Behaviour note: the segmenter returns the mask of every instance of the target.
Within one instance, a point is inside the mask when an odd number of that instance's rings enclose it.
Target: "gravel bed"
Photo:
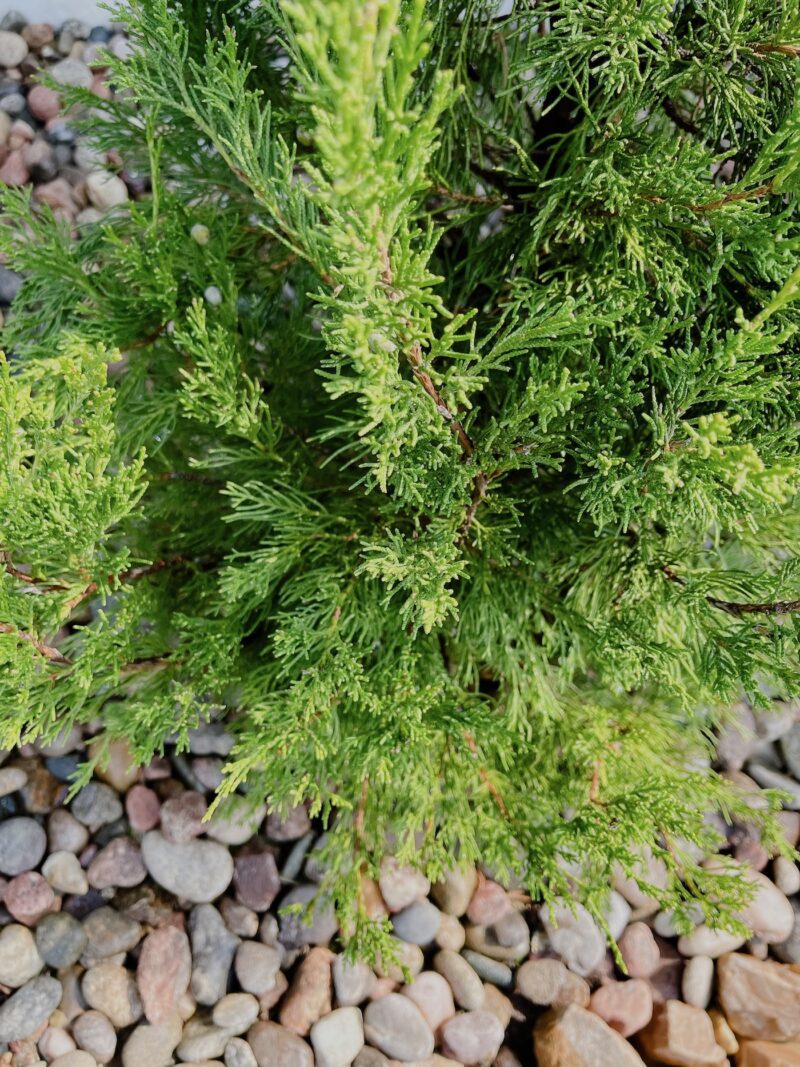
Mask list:
[[[189,753],[169,753],[133,770],[124,744],[112,745],[109,764],[67,804],[68,784],[93,741],[77,730],[52,747],[26,746],[0,757],[0,1064],[27,1067],[168,1066],[176,1062],[202,1067],[455,1067],[643,1067],[644,1063],[699,1067],[798,1067],[800,1061],[800,871],[795,863],[770,857],[749,826],[727,825],[711,813],[757,891],[744,917],[755,932],[749,942],[702,926],[678,938],[668,915],[623,877],[614,886],[607,917],[626,968],[617,967],[599,928],[584,910],[537,908],[478,869],[454,870],[438,886],[390,861],[365,892],[375,915],[391,915],[399,956],[415,979],[406,985],[399,969],[345,964],[335,918],[318,905],[308,926],[283,908],[313,900],[320,869],[313,852],[319,833],[301,806],[283,820],[268,812],[202,821],[232,741],[222,726],[212,723],[192,733]],[[123,57],[129,48],[122,27],[30,24],[13,11],[0,20],[0,184],[33,186],[33,199],[78,228],[145,190],[114,155],[101,158],[79,140],[56,92],[36,83],[40,70],[109,97],[103,48]],[[781,787],[792,797],[782,817],[786,838],[795,846],[800,832],[800,706],[777,704],[775,714],[756,714],[742,703],[736,724],[720,739],[718,757],[723,771],[756,793],[763,787]],[[0,315],[20,285],[20,276],[0,265]],[[660,865],[645,855],[641,862],[657,880]]]

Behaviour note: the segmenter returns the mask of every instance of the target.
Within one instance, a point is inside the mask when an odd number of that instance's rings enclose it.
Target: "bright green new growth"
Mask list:
[[[246,9],[232,2],[139,0],[130,18],[137,54],[113,67],[119,102],[108,105],[76,90],[98,144],[119,149],[129,168],[150,171],[152,195],[72,238],[45,210],[33,220],[25,193],[7,192],[3,247],[28,277],[6,329],[0,482],[2,746],[101,718],[107,739],[126,738],[142,762],[209,716],[225,716],[237,738],[221,789],[282,810],[306,799],[328,827],[325,883],[357,951],[387,950],[385,928],[370,922],[361,888],[387,851],[437,877],[458,856],[521,882],[537,900],[575,894],[599,917],[614,865],[646,882],[639,859],[650,848],[669,873],[651,892],[681,920],[694,897],[708,920],[734,926],[746,887],[698,865],[696,855],[720,841],[707,812],[762,826],[766,845],[778,847],[776,823],[709,767],[715,729],[741,694],[762,707],[800,695],[798,451],[800,98],[797,89],[800,19],[795,5],[766,0],[689,3],[518,0],[504,15],[488,0],[276,0]]]

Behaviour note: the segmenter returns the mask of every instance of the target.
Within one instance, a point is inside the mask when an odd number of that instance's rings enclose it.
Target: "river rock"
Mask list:
[[[72,1024],[72,1034],[78,1046],[91,1054],[98,1063],[107,1064],[113,1059],[116,1049],[117,1041],[114,1029],[107,1017],[97,1010],[89,1010],[78,1016]]]
[[[558,904],[543,909],[541,918],[551,946],[571,971],[583,977],[587,977],[599,967],[605,956],[606,944],[603,934],[587,910],[580,904],[574,904],[574,911],[565,904]]]
[[[429,881],[423,873],[409,866],[402,866],[391,857],[386,857],[382,860],[379,881],[379,887],[384,901],[391,912],[401,911],[417,900],[425,899],[431,887]]]
[[[220,896],[230,884],[233,874],[233,862],[229,851],[215,842],[197,839],[184,843],[169,842],[159,831],[154,830],[145,834],[142,840],[142,855],[145,866],[153,879],[170,892],[193,903],[208,903]]]
[[[48,816],[47,834],[51,855],[61,851],[66,851],[74,854],[81,852],[88,842],[89,836],[88,830],[65,808],[58,808]]]
[[[256,1023],[247,1033],[247,1041],[252,1049],[259,1067],[314,1067],[314,1057],[311,1047],[300,1037],[276,1023],[264,1021]]]
[[[434,970],[443,976],[450,986],[455,1001],[458,1005],[466,1010],[478,1010],[483,1007],[485,996],[483,985],[478,975],[465,959],[457,953],[447,950],[442,950],[434,956],[433,963]]]
[[[143,1008],[133,976],[121,965],[109,962],[101,962],[87,970],[82,979],[81,990],[85,999],[89,1006],[103,1013],[118,1030],[134,1024],[142,1016]]]
[[[396,993],[391,993],[369,1003],[364,1013],[364,1030],[367,1041],[388,1056],[405,1061],[424,1060],[432,1055],[434,1048],[434,1035],[418,1008],[407,998]]]
[[[18,988],[40,973],[44,966],[44,962],[37,948],[33,935],[26,926],[13,924],[3,928],[0,932],[0,984],[13,988]]]
[[[83,895],[89,891],[89,884],[85,871],[81,866],[77,856],[71,851],[60,850],[53,852],[47,857],[42,866],[42,873],[53,889],[60,893]]]
[[[212,1014],[212,1022],[222,1029],[237,1035],[245,1032],[257,1021],[259,1013],[259,1003],[256,997],[247,993],[231,993],[223,997],[214,1007]]]
[[[192,974],[192,960],[188,936],[183,931],[171,926],[164,926],[148,935],[142,946],[137,967],[136,980],[145,1016],[150,1024],[162,1023],[176,1011],[180,997],[187,991]]]
[[[47,841],[45,831],[34,819],[22,816],[0,821],[0,874],[15,876],[27,871],[32,870],[38,866],[45,852]]]
[[[93,959],[102,959],[121,953],[127,953],[137,946],[144,933],[141,924],[127,915],[108,906],[94,909],[83,921],[83,927],[88,939],[86,955]]]
[[[436,1032],[443,1023],[454,1016],[456,1012],[452,991],[448,982],[441,974],[433,971],[423,971],[409,984],[403,986],[400,992],[414,1003],[425,1019],[432,1031]]]
[[[28,776],[24,769],[17,767],[5,767],[0,770],[0,796],[6,796],[15,793],[24,787],[28,780]]]
[[[122,1050],[122,1067],[169,1067],[174,1062],[173,1054],[181,1039],[182,1031],[182,1021],[178,1013],[174,1013],[160,1024],[141,1024],[132,1030]]]
[[[316,1067],[349,1067],[364,1045],[364,1031],[361,1011],[355,1005],[336,1009],[317,1021],[311,1029],[310,1036],[316,1059]]]
[[[618,943],[619,950],[631,978],[647,978],[654,972],[660,960],[660,952],[650,927],[641,922],[634,922],[625,929]]]
[[[572,973],[560,960],[546,958],[544,959],[532,959],[522,964],[516,972],[516,991],[537,1006],[558,1008],[574,1003],[581,1007],[588,1007],[590,1000],[590,991],[588,985],[584,979]]]
[[[327,949],[316,945],[301,963],[281,1004],[279,1018],[282,1026],[302,1036],[306,1036],[314,1022],[331,1011],[331,996],[332,986],[331,965],[334,955]],[[263,945],[259,947],[266,951],[274,951]]]
[[[392,919],[393,931],[396,936],[407,942],[421,946],[428,946],[434,941],[440,925],[441,915],[437,907],[427,900],[417,900],[401,911],[395,913]]]
[[[511,909],[511,901],[506,891],[499,883],[487,878],[479,872],[477,885],[466,911],[466,917],[471,924],[478,926],[490,926],[500,921]]]
[[[660,1062],[678,1067],[721,1067],[728,1062],[725,1050],[716,1043],[712,1021],[706,1012],[675,999],[656,1006],[652,1021],[639,1035],[639,1039],[647,1055]]]
[[[0,66],[7,68],[18,67],[28,54],[28,45],[25,40],[20,34],[6,30],[0,30]]]
[[[234,863],[234,873],[233,877],[237,900],[241,903],[257,912],[268,911],[281,889],[281,882],[274,856],[269,852],[263,852],[236,856]]]
[[[166,800],[160,809],[161,832],[166,839],[173,843],[185,843],[203,834],[205,829],[203,819],[207,810],[207,804],[204,795],[193,790],[186,790]]]
[[[20,923],[32,927],[45,915],[55,908],[55,893],[44,877],[37,872],[27,871],[15,877],[8,883],[2,900],[9,914]]]
[[[177,1058],[185,1062],[197,1062],[222,1056],[228,1040],[231,1035],[221,1028],[197,1018],[188,1020],[184,1028],[180,1042],[176,1050]]]
[[[141,855],[140,849],[131,838],[124,836],[113,838],[95,857],[87,869],[88,882],[95,888],[102,889],[114,887],[130,888],[143,882],[147,874]]]
[[[598,987],[591,996],[590,1010],[601,1017],[610,1026],[625,1037],[629,1037],[641,1030],[650,1022],[653,1014],[653,994],[646,980],[636,978],[625,981],[609,981]]]
[[[478,873],[474,865],[468,865],[464,867],[455,867],[445,872],[440,881],[432,886],[431,894],[435,902],[444,913],[458,918],[465,914],[477,886],[478,880]]]
[[[335,958],[332,965],[332,974],[337,1004],[342,1007],[347,1006],[357,1006],[363,1003],[372,993],[377,982],[376,975],[368,965],[362,961],[348,962],[343,955],[339,954]]]
[[[66,911],[46,915],[37,925],[35,934],[38,952],[48,966],[60,969],[71,966],[78,961],[86,949],[88,942],[88,936],[82,924]]]
[[[31,979],[9,997],[0,1007],[0,1042],[6,1043],[24,1039],[37,1031],[59,1004],[62,996],[62,987],[60,982],[50,976],[41,976]]]
[[[538,1067],[644,1067],[643,1061],[632,1045],[596,1015],[571,1003],[563,1008],[549,1011],[539,1020],[534,1029],[534,1041]]]
[[[245,843],[256,834],[265,817],[266,807],[262,804],[253,807],[240,799],[235,802],[230,798],[206,824],[206,831],[209,837],[228,845],[240,845]]]
[[[720,1003],[733,1030],[739,1036],[778,1041],[788,1041],[800,1035],[800,975],[793,972],[789,966],[771,961],[762,961],[744,954],[729,953],[720,958],[717,965],[718,994]]]
[[[280,942],[287,947],[295,948],[307,945],[327,945],[338,931],[338,924],[332,905],[320,897],[316,886],[300,885],[289,891],[281,901],[280,912]],[[310,914],[307,907],[298,913],[284,910],[294,905],[311,905]]]
[[[73,816],[93,833],[97,832],[102,826],[113,823],[120,819],[123,814],[122,804],[116,792],[107,784],[95,781],[91,781],[80,790],[72,802],[70,810]]]
[[[441,1041],[445,1056],[465,1064],[477,1064],[492,1060],[499,1050],[504,1036],[504,1028],[493,1013],[483,1010],[459,1013],[445,1022],[441,1030]]]
[[[714,929],[705,924],[700,924],[690,935],[682,935],[679,939],[677,945],[678,951],[683,956],[690,957],[701,955],[714,959],[740,948],[745,942],[745,938],[727,931],[719,929]]]
[[[233,961],[240,939],[228,930],[216,908],[208,903],[192,908],[189,918],[189,931],[191,943],[193,966],[190,991],[198,1003],[204,1005],[213,1005],[225,994]]]
[[[226,1044],[224,1059],[225,1067],[258,1067],[254,1053],[250,1046],[244,1039],[238,1038],[233,1038]]]
[[[273,988],[282,960],[282,953],[278,948],[255,941],[249,940],[242,942],[237,948],[235,960],[235,972],[242,989],[259,997]],[[310,953],[305,962],[311,957]]]
[[[688,1004],[697,1008],[706,1009],[711,999],[714,977],[714,962],[711,958],[703,956],[695,956],[688,960],[683,972],[681,989],[683,1000]]]

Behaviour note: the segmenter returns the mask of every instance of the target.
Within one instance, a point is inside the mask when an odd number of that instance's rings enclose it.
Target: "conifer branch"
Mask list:
[[[67,658],[57,649],[48,645],[29,633],[22,631],[7,623],[0,623],[0,633],[12,635],[29,644],[41,655],[51,662],[62,664],[70,664],[71,661]]]
[[[783,615],[800,611],[800,599],[781,601],[752,603],[728,601],[706,594],[705,599],[712,607],[736,617],[742,617],[754,614]],[[669,580],[681,586],[686,586],[686,580],[675,572],[671,567],[665,566],[661,570]]]

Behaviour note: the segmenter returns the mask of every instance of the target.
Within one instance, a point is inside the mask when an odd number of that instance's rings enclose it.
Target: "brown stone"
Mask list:
[[[175,843],[185,843],[201,835],[206,828],[203,819],[207,809],[207,804],[203,795],[194,791],[187,790],[167,800],[163,805],[160,813],[162,834],[169,841]]]
[[[794,1043],[785,1044],[770,1041],[752,1040],[743,1041],[736,1059],[736,1067],[800,1067],[800,1044]]]
[[[176,1009],[179,998],[188,988],[191,976],[192,960],[188,937],[181,931],[172,926],[165,926],[149,934],[143,943],[138,963],[136,979],[146,1018],[152,1024],[158,1024],[166,1020]]]
[[[27,814],[48,814],[61,804],[68,791],[67,784],[61,782],[43,766],[26,762],[24,766],[27,773],[27,781],[21,791]],[[21,156],[23,168],[27,171],[23,152]],[[9,156],[7,163],[18,153],[12,152]],[[24,184],[24,182],[13,183],[8,180],[7,184]]]
[[[643,1028],[650,1022],[653,1012],[653,1000],[651,990],[647,982],[639,978],[634,978],[627,981],[620,982],[612,981],[600,986],[591,996],[590,1010],[601,1017],[606,1023],[625,1037],[629,1037]]]
[[[572,973],[559,959],[534,959],[523,963],[516,973],[516,991],[537,1006],[558,1008],[574,1003],[581,1007],[587,1007],[589,1003],[589,986],[584,979]]]
[[[643,1061],[632,1045],[596,1015],[576,1005],[569,1005],[564,1008],[546,1013],[534,1028],[534,1041],[538,1067],[644,1067]]]
[[[626,966],[628,975],[632,978],[648,978],[656,969],[660,961],[660,952],[651,929],[644,922],[634,922],[627,927],[620,938],[618,943],[619,951]]]
[[[299,966],[280,1009],[279,1018],[281,1025],[301,1036],[306,1036],[315,1022],[324,1015],[331,1011],[332,978],[331,969],[334,954],[326,948],[317,946],[311,949],[308,955]]]
[[[771,961],[761,961],[745,954],[729,953],[720,958],[717,965],[717,977],[720,1003],[733,1030],[738,1036],[777,1041],[788,1041],[800,1035],[800,975],[793,973],[789,966]]]
[[[91,757],[100,756],[101,760],[95,771],[95,776],[113,787],[120,793],[125,793],[139,778],[139,768],[134,761],[130,747],[126,741],[121,739],[116,739],[109,742],[105,748],[99,742],[95,742],[90,745],[88,750]]]
[[[677,1000],[670,1000],[655,1009],[652,1020],[639,1036],[642,1047],[648,1056],[662,1063],[682,1067],[719,1067],[726,1063],[726,1052],[716,1043],[712,1021],[707,1012]]]

